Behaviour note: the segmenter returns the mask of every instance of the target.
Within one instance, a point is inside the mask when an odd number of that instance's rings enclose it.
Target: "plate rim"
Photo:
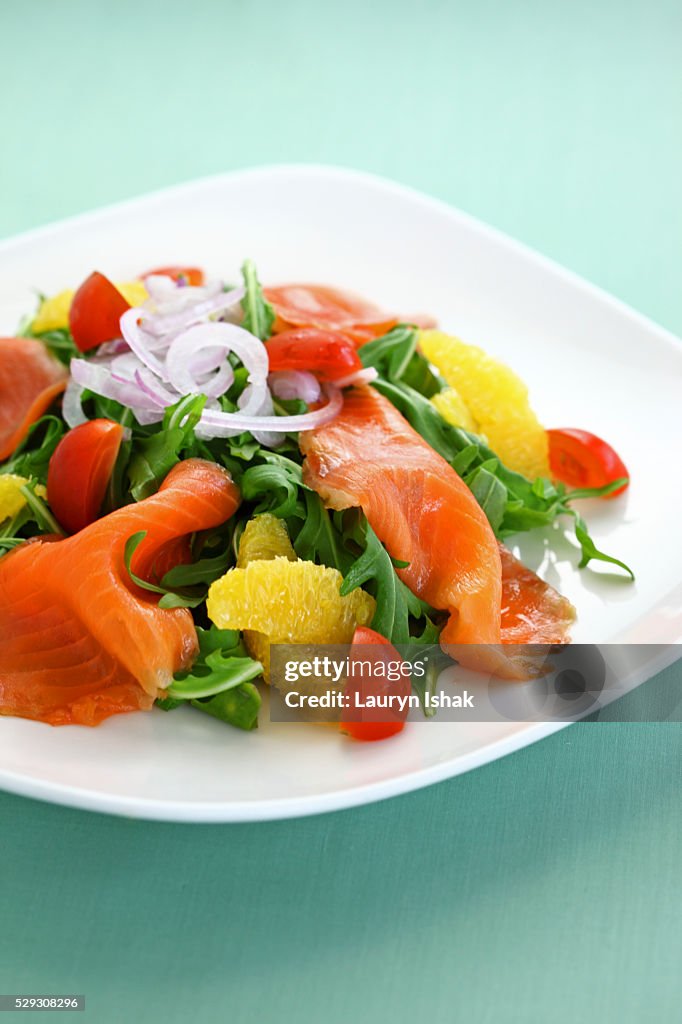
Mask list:
[[[99,791],[47,781],[0,769],[0,789],[11,794],[62,806],[120,817],[128,817],[140,820],[189,824],[239,824],[303,818],[367,805],[420,790],[458,776],[495,761],[548,737],[574,723],[570,721],[555,723],[537,723],[458,756],[456,762],[448,761],[380,781],[328,793],[260,800],[236,801],[164,801],[157,798],[137,798],[103,794]]]
[[[526,727],[449,760],[382,780],[323,794],[241,801],[164,801],[157,798],[127,797],[32,777],[0,767],[0,788],[13,794],[78,809],[148,820],[183,823],[242,823],[296,818],[346,809],[401,795],[461,775],[555,734],[574,722],[526,723]],[[671,331],[548,256],[444,200],[378,174],[328,163],[284,163],[256,165],[202,176],[74,214],[0,239],[0,256],[18,244],[39,242],[62,230],[87,225],[105,215],[133,212],[151,201],[178,198],[206,186],[277,177],[302,176],[362,184],[408,200],[460,224],[575,287],[656,336],[658,341],[670,347],[679,359],[682,354],[681,340]],[[681,646],[659,664],[632,685],[637,686],[682,656]]]
[[[682,338],[647,315],[640,312],[602,287],[593,283],[532,246],[517,239],[480,218],[444,200],[430,195],[417,188],[376,173],[324,162],[279,162],[271,164],[261,164],[200,176],[54,220],[24,231],[0,238],[0,253],[18,243],[38,241],[65,227],[77,227],[103,215],[128,212],[152,200],[172,198],[202,187],[243,178],[262,178],[295,174],[358,182],[383,189],[439,212],[483,234],[493,241],[533,262],[608,305],[614,310],[636,321],[640,326],[656,333],[662,341],[669,343],[679,355]]]
[[[469,772],[543,740],[589,716],[589,709],[574,719],[557,722],[518,722],[519,728],[510,734],[482,745],[456,758],[379,781],[326,793],[264,800],[212,801],[167,800],[105,794],[95,790],[38,779],[0,768],[0,789],[16,795],[77,809],[149,821],[190,824],[236,824],[295,819],[354,808],[414,792]],[[661,644],[652,662],[633,672],[623,696],[682,658],[682,644]],[[414,723],[420,728],[429,723]]]

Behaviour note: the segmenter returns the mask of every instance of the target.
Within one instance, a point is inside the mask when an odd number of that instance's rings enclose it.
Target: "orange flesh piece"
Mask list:
[[[139,577],[147,578],[158,556],[181,537],[225,523],[239,505],[239,492],[226,471],[215,464],[196,459],[179,463],[168,475],[158,493],[138,503],[117,510],[69,538],[57,541],[39,540],[28,542],[0,559],[0,712],[55,724],[95,725],[111,714],[151,708],[155,698],[170,684],[174,673],[190,666],[197,654],[197,637],[192,617],[188,609],[159,609],[158,596],[134,586],[124,566],[124,547],[129,536],[144,529],[148,533],[135,552],[131,568]]]
[[[64,390],[68,376],[68,370],[51,356],[42,342],[27,338],[0,338],[0,461],[8,458],[26,435],[29,428],[48,408],[54,399]]]

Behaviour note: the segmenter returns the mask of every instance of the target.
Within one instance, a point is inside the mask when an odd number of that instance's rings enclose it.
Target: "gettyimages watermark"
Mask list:
[[[595,715],[602,721],[623,719],[623,708],[614,703],[671,661],[669,645],[607,644],[464,646],[449,649],[449,657],[439,646],[411,643],[392,646],[369,644],[343,645],[273,644],[271,650],[270,720],[277,722],[413,721],[418,722],[563,722]],[[628,719],[646,721],[682,721],[682,687],[651,699],[630,702]]]

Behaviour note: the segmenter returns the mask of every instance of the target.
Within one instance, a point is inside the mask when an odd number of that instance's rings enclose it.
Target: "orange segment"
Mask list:
[[[237,563],[237,568],[245,568],[250,562],[260,560],[270,560],[277,557],[283,557],[291,561],[296,561],[297,557],[288,535],[284,522],[270,513],[264,513],[254,517],[247,524],[240,540]]]
[[[547,434],[530,406],[527,387],[513,371],[478,347],[436,330],[419,331],[419,346],[424,356],[435,365],[450,386],[455,389],[475,424],[475,432],[484,435],[489,445],[507,466],[531,479],[549,474]],[[447,397],[434,400],[444,418],[462,427],[466,424],[456,422],[458,414],[451,406]]]
[[[373,598],[359,588],[343,598],[339,592],[343,577],[338,570],[297,559],[283,523],[270,515],[260,515],[248,524],[240,545],[238,567],[229,571],[210,587],[207,604],[208,615],[219,628],[243,630],[248,651],[264,665],[264,677],[269,683],[270,643],[323,644],[350,643],[357,624],[368,625],[374,615],[375,603]]]

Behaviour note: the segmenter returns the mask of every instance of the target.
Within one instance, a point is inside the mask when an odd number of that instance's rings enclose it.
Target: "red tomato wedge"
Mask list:
[[[600,488],[625,477],[626,481],[623,486],[603,497],[612,498],[622,493],[629,484],[629,474],[625,465],[615,450],[606,442],[592,433],[574,428],[548,429],[550,470],[555,478],[573,487]]]
[[[351,340],[341,332],[313,327],[305,327],[287,330],[271,338],[266,344],[271,372],[293,370],[310,372],[322,382],[328,382],[340,379],[363,369],[363,365]]]
[[[55,516],[63,528],[71,534],[76,533],[97,520],[99,515],[124,434],[124,428],[118,423],[105,419],[95,419],[75,427],[62,438],[51,457],[48,470],[47,487],[48,501]]]
[[[172,265],[152,269],[141,275],[142,280],[153,275],[159,275],[168,276],[178,283],[183,283],[192,286],[200,286],[204,284],[205,276],[203,270],[197,267],[179,266]]]
[[[349,677],[345,689],[345,696],[352,703],[340,725],[341,731],[359,741],[373,741],[385,739],[398,733],[403,729],[408,712],[407,701],[401,711],[398,701],[393,702],[392,698],[409,698],[411,691],[409,667],[389,641],[380,634],[368,627],[357,627],[354,633],[349,659],[356,669]],[[361,696],[363,705],[369,696],[390,701],[394,706],[384,707],[357,707]]]
[[[274,308],[276,315],[273,333],[279,333],[291,327],[315,327],[341,331],[360,345],[384,334],[398,323],[398,318],[385,312],[366,300],[351,293],[327,286],[312,284],[290,284],[264,289],[264,295]]]
[[[120,318],[131,306],[110,280],[96,270],[82,283],[74,295],[69,314],[69,326],[75,343],[80,351],[85,352],[120,336]]]

